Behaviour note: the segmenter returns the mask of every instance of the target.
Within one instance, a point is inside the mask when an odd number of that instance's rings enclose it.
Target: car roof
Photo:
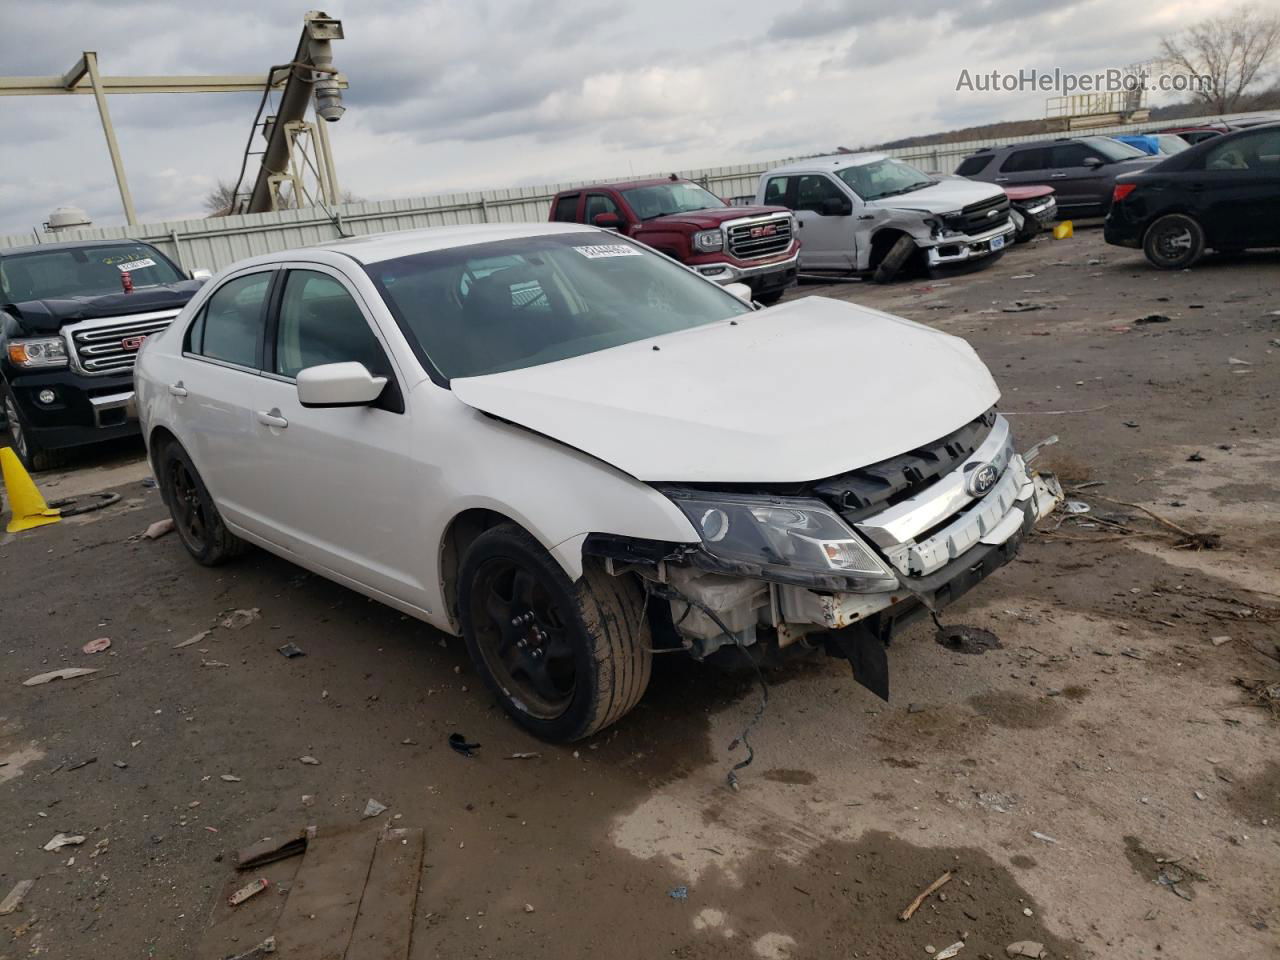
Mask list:
[[[850,153],[806,158],[772,168],[767,172],[767,176],[797,172],[836,170],[867,164],[890,158],[888,154],[880,152],[865,152],[861,153]]]
[[[690,183],[694,182],[684,178],[663,177],[628,181],[591,183],[581,186],[560,191],[556,196],[578,193],[585,191],[601,189],[624,190],[642,187],[656,186],[673,183]]]
[[[126,237],[112,239],[67,241],[48,243],[41,243],[12,247],[0,248],[0,257],[10,256],[57,250],[80,249],[104,246],[112,246],[122,244],[142,244],[153,246],[148,242]]]
[[[353,237],[265,254],[238,262],[237,268],[253,265],[284,262],[293,259],[306,259],[318,249],[344,254],[362,264],[370,264],[412,255],[504,240],[559,234],[588,233],[616,239],[616,234],[596,227],[582,224],[557,222],[466,224],[423,228]]]

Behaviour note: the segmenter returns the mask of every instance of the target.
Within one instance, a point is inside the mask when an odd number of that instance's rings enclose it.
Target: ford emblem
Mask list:
[[[996,466],[991,463],[986,463],[977,467],[970,475],[966,483],[967,492],[975,498],[985,496],[994,486],[999,476]]]

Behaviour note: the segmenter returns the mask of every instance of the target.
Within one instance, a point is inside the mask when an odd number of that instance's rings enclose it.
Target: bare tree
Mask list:
[[[1175,35],[1163,37],[1161,41],[1161,57],[1168,64],[1187,73],[1205,77],[1205,88],[1194,92],[1195,97],[1217,113],[1231,112],[1239,103],[1247,88],[1280,58],[1280,16],[1264,13],[1257,5],[1244,5],[1231,12],[1203,20]]]
[[[234,209],[236,184],[219,180],[216,185],[205,197],[203,201],[208,217],[218,217],[230,215]]]

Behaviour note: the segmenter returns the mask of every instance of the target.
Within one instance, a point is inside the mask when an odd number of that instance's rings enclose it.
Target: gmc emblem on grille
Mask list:
[[[996,466],[991,463],[986,463],[977,467],[968,478],[966,485],[968,493],[975,498],[983,496],[991,490],[998,478],[998,472]]]
[[[750,233],[751,238],[755,239],[773,236],[777,234],[777,226],[773,224],[767,224],[758,226],[752,227]]]
[[[132,336],[124,338],[120,341],[121,348],[126,351],[136,352],[140,349],[146,338],[145,334],[137,336]]]

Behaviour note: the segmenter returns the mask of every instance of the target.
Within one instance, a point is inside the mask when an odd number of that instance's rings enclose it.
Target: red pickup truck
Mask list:
[[[613,230],[642,242],[721,284],[744,282],[751,287],[754,299],[767,305],[778,301],[787,287],[796,282],[799,247],[792,213],[780,206],[731,206],[696,184],[673,176],[665,179],[591,185],[560,192],[552,201],[550,221],[585,223]]]

